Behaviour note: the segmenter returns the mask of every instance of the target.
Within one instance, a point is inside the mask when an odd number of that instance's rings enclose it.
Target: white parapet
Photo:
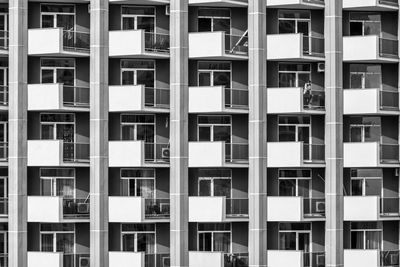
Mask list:
[[[28,166],[61,166],[63,163],[63,140],[28,140]]]
[[[225,142],[221,142],[189,142],[189,167],[223,167],[225,164]]]
[[[226,202],[225,197],[206,197],[200,196],[202,197],[189,197],[189,222],[223,222],[226,217]],[[206,207],[213,207],[211,208],[204,208]]]
[[[62,221],[63,217],[63,201],[62,197],[54,196],[28,196],[28,222],[47,222],[58,223]]]
[[[369,249],[365,250],[357,249],[345,249],[344,252],[344,267],[377,267],[381,266],[380,263],[380,252],[379,250]]]
[[[110,251],[109,254],[109,267],[133,267],[131,266],[140,267],[144,267],[145,265],[145,256],[144,252],[130,252]]]
[[[109,167],[139,167],[143,166],[144,162],[144,141],[109,141]]]
[[[303,142],[267,142],[267,150],[268,154],[267,159],[267,163],[269,167],[301,167],[303,164]]]
[[[379,207],[380,205],[380,200],[379,196],[344,196],[344,221],[375,221],[379,219],[379,215],[380,211]]]
[[[268,250],[267,254],[268,252],[267,258],[268,262],[267,266],[270,267],[303,267],[303,256],[304,252],[302,251],[288,250]]]
[[[379,157],[380,148],[378,142],[360,142],[350,143],[344,142],[344,167],[378,167],[380,162]]]
[[[63,267],[63,253],[61,252],[38,252],[28,251],[27,256],[27,267]]]
[[[207,266],[218,267],[223,267],[224,265],[224,256],[223,252],[219,252],[199,251],[189,251],[189,267],[203,267]]]
[[[299,222],[303,220],[303,197],[268,197],[267,204],[267,220],[270,221],[281,222],[279,221],[295,222]]]
[[[109,221],[112,222],[126,223],[143,222],[145,217],[145,200],[141,197],[136,197],[114,196],[109,196]]]

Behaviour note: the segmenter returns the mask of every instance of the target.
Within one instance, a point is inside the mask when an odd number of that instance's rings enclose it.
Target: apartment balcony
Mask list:
[[[90,160],[89,157],[90,152],[88,143],[73,143],[65,142],[62,140],[28,140],[28,166],[81,166],[88,166]]]
[[[149,88],[142,85],[119,85],[115,86],[109,86],[109,112],[144,112],[146,111],[151,112],[164,112],[168,113],[170,105],[170,92],[169,88]]]
[[[226,143],[222,141],[206,142],[199,142],[189,142],[189,167],[242,167],[248,165],[248,143]]]
[[[387,250],[365,249],[366,250],[358,249],[344,249],[344,267],[395,267],[399,265],[399,250]]]
[[[143,141],[109,141],[109,167],[148,167],[155,166],[160,167],[165,166],[166,168],[169,164],[169,143],[146,143]]]
[[[347,89],[343,91],[344,105],[344,114],[347,115],[359,114],[366,115],[382,114],[395,115],[399,113],[399,93],[396,91],[385,91],[378,88],[372,89]]]
[[[170,0],[135,0],[135,4],[140,5],[166,5],[170,4]],[[117,4],[131,4],[132,2],[132,0],[109,0],[110,3]]]
[[[0,110],[8,110],[9,98],[9,87],[7,86],[0,86]]]
[[[325,5],[325,1],[323,0],[267,0],[267,8],[280,8],[301,9],[323,9]]]
[[[296,250],[267,250],[267,266],[270,267],[289,267],[287,266],[294,267],[325,267],[325,252],[307,252]]]
[[[248,6],[248,0],[202,0],[189,0],[189,5],[197,6],[216,7],[244,7]]]
[[[49,222],[53,223],[68,222],[76,221],[89,220],[90,207],[90,203],[89,199],[69,199],[57,196],[28,196],[28,222]]]
[[[381,38],[376,35],[368,35],[366,36],[347,36],[343,37],[343,61],[348,62],[356,62],[389,63],[394,62],[392,63],[398,62],[398,40],[392,39],[387,39]]]
[[[9,32],[7,31],[0,31],[0,57],[4,57],[8,56],[9,52]]]
[[[64,30],[61,28],[40,28],[36,29],[28,29],[28,55],[35,56],[54,56],[61,57],[65,56],[72,57],[89,57],[90,47],[90,33],[71,31]]]
[[[348,10],[369,11],[391,11],[398,10],[398,0],[343,0],[343,8]]]
[[[344,168],[353,167],[378,167],[393,166],[393,164],[399,164],[399,144],[381,144],[378,142],[344,142]]]
[[[248,36],[231,35],[224,33],[226,32],[195,32],[189,33],[189,59],[199,59],[222,60],[244,60],[248,59]],[[206,42],[203,40],[207,40]]]
[[[267,159],[267,163],[269,167],[310,167],[314,165],[320,165],[325,163],[325,144],[306,144],[302,142],[267,142],[267,150],[268,154]]]
[[[238,89],[226,88],[223,86],[199,86],[195,87],[189,87],[189,113],[248,113],[248,89]]]
[[[52,84],[28,84],[28,110],[31,111],[52,110],[53,111],[89,111],[90,99],[89,95],[90,91],[89,87],[70,86],[59,83]]]
[[[0,221],[7,221],[8,215],[8,198],[0,198]],[[1,264],[2,260],[1,253],[0,255],[0,266],[2,266]]]
[[[122,30],[118,31],[109,31],[109,56],[112,57],[135,58],[169,58],[170,40],[168,34],[162,34],[158,33],[146,32],[143,30]]]
[[[8,163],[8,142],[0,142],[0,166],[7,165]]]
[[[325,216],[325,198],[313,198],[293,197],[281,196],[283,197],[276,196],[278,197],[273,197],[268,197],[267,206],[267,220],[277,222],[281,221],[292,222],[299,222],[307,220],[324,220]]]
[[[211,197],[202,196],[198,197],[189,197],[189,222],[221,222],[239,220],[248,219],[248,199],[228,199],[225,197]],[[214,207],[211,209],[206,209],[203,207]]]
[[[200,251],[189,251],[189,267],[202,267],[206,266],[219,267],[237,267],[242,266],[244,267],[249,266],[248,253],[229,253],[229,254],[222,252]]]
[[[138,223],[148,221],[168,221],[170,216],[170,199],[145,199],[141,197],[121,196],[109,196],[109,222],[128,223]]]
[[[325,52],[324,47],[324,37],[317,37],[305,36],[299,33],[300,34],[267,34],[267,59],[281,61],[279,60],[294,61],[323,61]]]
[[[51,252],[31,251],[27,251],[27,267],[78,267],[89,266],[90,258],[90,254],[72,254],[60,252]]]
[[[109,267],[133,267],[131,266],[140,267],[147,267],[156,266],[165,267],[170,266],[170,254],[146,254],[143,252],[131,252],[109,251]]]
[[[267,88],[267,114],[291,114],[300,113],[323,114],[325,111],[325,91],[311,91],[311,98],[307,99],[304,95],[304,89],[299,87],[292,88]]]
[[[344,196],[344,220],[349,221],[372,221],[388,219],[399,218],[400,214],[399,205],[400,201],[398,197],[386,198],[382,198],[378,196]]]

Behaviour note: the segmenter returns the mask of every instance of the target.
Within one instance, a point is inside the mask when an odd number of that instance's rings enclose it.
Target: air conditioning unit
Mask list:
[[[399,255],[397,254],[390,254],[390,260],[389,264],[393,266],[399,265]]]
[[[162,158],[165,159],[169,159],[170,157],[170,151],[169,147],[164,147],[166,148],[162,148]]]
[[[316,212],[325,212],[325,202],[321,201],[317,201],[316,200],[315,205]]]
[[[170,257],[163,257],[162,260],[162,266],[165,267],[170,267]]]
[[[325,72],[325,63],[318,63],[317,67],[317,71],[320,72]]]
[[[165,8],[165,13],[168,17],[170,14],[170,5],[166,5]]]
[[[318,254],[320,255],[316,255],[316,266],[319,267],[325,266],[325,255],[323,254]]]
[[[88,257],[80,257],[79,260],[79,267],[90,267],[90,258]]]
[[[80,213],[89,213],[90,209],[90,207],[89,203],[78,203],[77,206],[77,212]]]
[[[168,203],[160,203],[160,210],[162,214],[169,214],[170,212],[170,204]]]

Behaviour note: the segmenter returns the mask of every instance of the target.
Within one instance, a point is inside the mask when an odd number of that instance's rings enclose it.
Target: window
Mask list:
[[[230,253],[231,247],[231,227],[230,223],[198,223],[198,251],[206,251],[221,252]]]
[[[75,168],[41,168],[40,171],[40,186],[41,196],[61,196],[65,198],[74,198],[75,194]]]
[[[8,37],[8,33],[9,29],[8,24],[9,24],[8,17],[8,10],[2,10],[0,7],[0,49],[4,49],[8,48],[8,41],[9,43]]]
[[[74,224],[68,224],[62,223],[60,224],[40,224],[40,245],[41,251],[46,252],[55,252],[74,253],[75,233],[75,228]]]
[[[280,34],[289,33],[303,33],[304,36],[309,36],[311,21],[311,16],[309,11],[279,11],[279,32]]]
[[[350,142],[379,142],[381,137],[381,131],[380,118],[378,117],[364,117],[360,122],[361,123],[356,123],[357,118],[354,118],[354,122],[350,124]]]
[[[61,83],[69,86],[73,86],[75,82],[75,59],[56,59],[46,58],[41,60],[41,83]]]
[[[381,222],[351,222],[351,249],[380,249],[382,241],[382,226]]]
[[[155,196],[155,169],[121,169],[121,192],[122,196],[129,196],[142,197],[146,199],[153,199]]]
[[[382,169],[351,169],[351,196],[382,196],[382,191],[383,185],[382,178],[383,176]]]
[[[227,143],[231,143],[231,116],[228,115],[224,116],[220,116],[214,115],[216,116],[198,116],[198,141],[224,141]]]
[[[69,5],[47,4],[41,4],[41,28],[62,28],[65,30],[74,31],[75,27],[75,5]]]
[[[146,87],[154,88],[155,75],[155,61],[149,60],[121,60],[121,81],[122,85],[143,85]]]
[[[311,223],[279,223],[279,246],[280,250],[298,250],[306,252],[310,252],[311,238]]]
[[[311,65],[309,64],[296,64],[284,63],[280,63],[279,66],[279,87],[299,87],[304,88],[305,84],[311,81]]]
[[[155,253],[155,224],[121,224],[121,243],[122,251],[139,252],[145,252],[146,254],[150,254]]]
[[[350,88],[353,89],[379,88],[381,88],[382,82],[382,76],[381,65],[356,64],[350,64]]]
[[[311,125],[309,116],[302,117],[298,116],[294,117],[289,116],[279,116],[278,133],[279,131],[279,142],[286,142],[284,141],[293,142],[298,142],[311,143]]]
[[[121,140],[125,140],[144,141],[148,143],[154,143],[155,127],[155,119],[154,115],[143,115],[121,114]]]
[[[305,198],[309,198],[311,190],[311,170],[279,170],[279,196],[301,196]]]
[[[122,6],[121,9],[122,30],[145,30],[145,32],[155,32],[155,8],[153,7],[126,6]]]
[[[199,61],[198,64],[198,86],[224,86],[227,88],[231,88],[231,62],[211,62]]]
[[[229,199],[231,196],[231,188],[232,190],[231,181],[231,170],[207,170],[201,169],[199,170],[198,189],[198,196],[224,196]]]
[[[379,13],[367,12],[351,12],[350,15],[350,36],[359,36],[372,35],[376,35],[380,36],[381,32],[381,17]]]
[[[230,18],[231,17],[230,13],[230,9],[214,8],[200,8],[198,11],[198,32],[209,32],[222,31],[228,34],[230,34],[231,23]]]
[[[62,141],[73,143],[75,138],[75,114],[71,113],[57,113],[53,114],[49,113],[40,113],[41,136],[41,140],[64,140]]]

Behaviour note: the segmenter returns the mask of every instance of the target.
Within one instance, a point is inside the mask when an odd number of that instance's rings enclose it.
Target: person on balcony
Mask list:
[[[312,86],[311,81],[309,81],[304,84],[303,93],[303,102],[304,107],[310,108],[311,106],[312,94],[311,90]]]

